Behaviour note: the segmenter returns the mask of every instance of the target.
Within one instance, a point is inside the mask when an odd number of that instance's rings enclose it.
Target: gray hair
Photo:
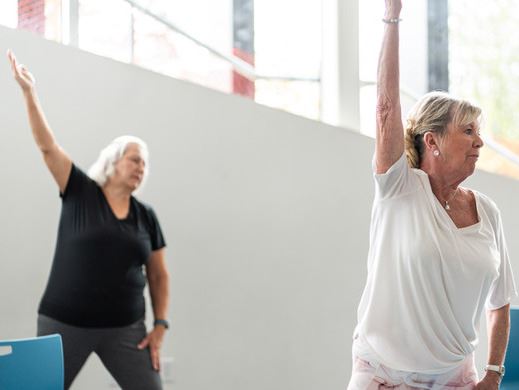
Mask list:
[[[143,177],[142,181],[138,189],[140,190],[143,186],[147,177],[149,170],[148,158],[149,156],[147,145],[143,140],[137,137],[128,135],[124,135],[116,138],[107,146],[103,149],[101,151],[97,159],[88,171],[88,176],[95,181],[101,188],[106,182],[115,172],[115,164],[119,161],[126,151],[129,144],[136,144],[139,146],[145,165]]]

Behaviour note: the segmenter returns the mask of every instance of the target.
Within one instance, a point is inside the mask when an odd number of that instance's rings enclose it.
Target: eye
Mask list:
[[[464,130],[464,133],[468,135],[472,135],[474,131],[472,128],[468,128]]]

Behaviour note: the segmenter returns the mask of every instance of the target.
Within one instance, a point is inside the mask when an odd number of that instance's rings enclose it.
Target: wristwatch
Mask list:
[[[505,375],[505,366],[503,365],[497,366],[499,365],[487,365],[485,369],[485,371],[493,371],[497,373],[502,377]]]
[[[165,329],[169,329],[169,322],[167,320],[163,319],[155,319],[153,325],[155,326],[160,325],[164,327]]]

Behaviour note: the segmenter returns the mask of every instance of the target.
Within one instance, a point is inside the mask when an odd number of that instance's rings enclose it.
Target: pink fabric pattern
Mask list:
[[[419,390],[423,389],[432,390],[473,390],[478,382],[478,377],[474,363],[473,354],[464,361],[462,365],[442,374],[425,374],[406,372],[394,370],[381,364],[372,364],[359,358],[354,358],[352,376],[349,384],[347,390]]]

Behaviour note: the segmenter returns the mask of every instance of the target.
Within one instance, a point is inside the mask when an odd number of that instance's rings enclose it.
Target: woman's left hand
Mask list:
[[[138,344],[138,349],[144,349],[147,347],[149,347],[151,358],[153,368],[157,371],[160,371],[160,350],[164,336],[165,330],[164,326],[158,325]]]
[[[499,388],[500,379],[499,374],[495,373],[488,373],[487,371],[487,373],[480,382],[476,385],[475,390],[498,390]]]

